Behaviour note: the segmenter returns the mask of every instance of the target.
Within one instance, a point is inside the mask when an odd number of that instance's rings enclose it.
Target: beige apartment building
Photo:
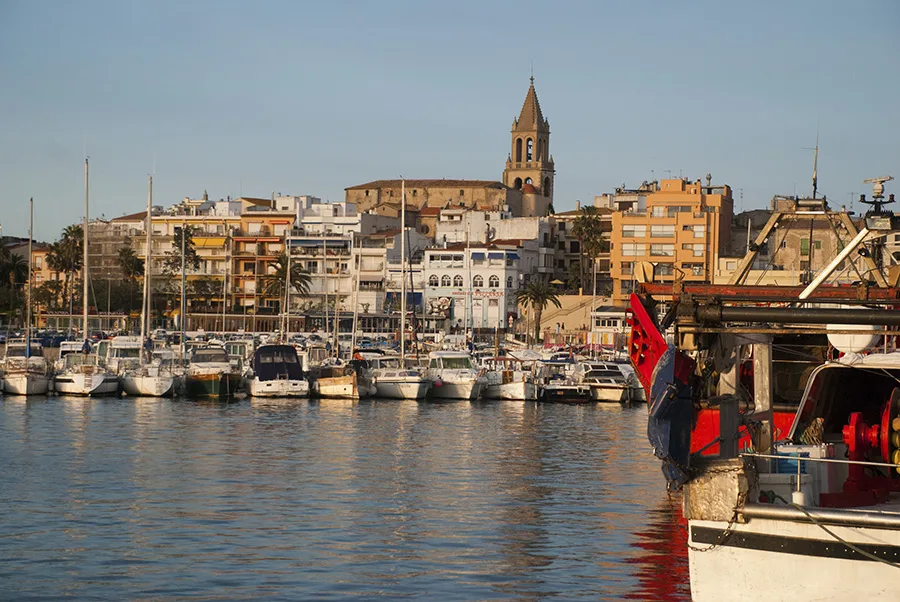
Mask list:
[[[641,186],[640,194],[628,194],[635,191],[617,191],[616,210],[613,214],[610,257],[610,272],[613,283],[613,300],[618,305],[625,305],[635,285],[636,267],[643,262],[651,263],[656,281],[673,281],[676,277],[693,282],[711,282],[720,255],[726,251],[730,243],[733,208],[732,191],[728,185],[712,186],[709,174],[705,186],[700,180],[668,179]]]

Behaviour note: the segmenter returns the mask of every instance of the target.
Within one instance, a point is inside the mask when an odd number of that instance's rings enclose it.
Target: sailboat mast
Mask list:
[[[405,368],[405,347],[406,315],[406,307],[407,299],[405,275],[406,249],[405,250],[406,227],[405,204],[406,206],[405,187],[405,179],[401,179],[401,298],[400,321],[400,350],[401,368]]]
[[[32,254],[33,250],[33,196],[30,200],[30,215],[29,234],[28,257],[28,280],[26,302],[26,358],[31,356],[31,334],[32,308],[32,289],[33,281],[32,276],[33,258]]]
[[[322,249],[323,259],[323,286],[324,300],[323,304],[324,314],[324,322],[323,329],[326,342],[330,333],[328,318],[328,285],[329,281],[327,263],[327,246],[323,234],[323,245]]]
[[[291,277],[291,251],[288,236],[285,237],[286,267],[286,278],[284,306],[282,333],[285,343],[288,343],[289,339],[290,313],[290,299]]]
[[[150,299],[150,288],[152,249],[151,245],[152,241],[152,199],[153,177],[149,175],[147,213],[145,217],[145,253],[141,324],[141,344],[143,345],[149,333]],[[144,361],[143,354],[141,354],[141,364]]]
[[[88,313],[89,279],[88,236],[89,206],[89,160],[85,156],[85,208],[83,226],[83,263],[82,267],[83,275],[83,336],[86,341],[88,338]]]
[[[358,308],[359,304],[358,300],[359,298],[360,276],[362,262],[361,251],[361,246],[352,245],[356,249],[355,278],[355,283],[353,295],[353,315],[351,341],[351,360],[356,349],[357,334],[359,315]],[[356,233],[352,233],[354,244],[356,241]]]

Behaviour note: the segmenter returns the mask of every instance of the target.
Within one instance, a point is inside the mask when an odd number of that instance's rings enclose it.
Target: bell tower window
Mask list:
[[[533,161],[533,140],[530,138],[528,138],[526,144],[526,161]]]
[[[523,185],[522,179],[517,177],[514,181],[514,188],[518,190],[522,188],[522,183]]]
[[[515,162],[522,162],[522,138],[517,138],[515,145]]]

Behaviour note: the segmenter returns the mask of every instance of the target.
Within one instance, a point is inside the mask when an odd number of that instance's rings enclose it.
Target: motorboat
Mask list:
[[[577,382],[590,386],[591,396],[592,401],[609,402],[619,402],[624,403],[633,401],[636,379],[632,376],[625,374],[618,364],[612,362],[592,361],[578,362],[574,369],[574,376]]]
[[[43,349],[39,341],[32,341],[28,343],[26,339],[17,340],[12,339],[7,341],[5,358],[2,363],[4,387],[6,393],[14,395],[44,395],[48,392],[52,377],[51,364],[44,358]]]
[[[432,381],[425,377],[423,370],[418,367],[402,367],[401,356],[369,352],[361,352],[361,357],[367,361],[371,369],[375,388],[375,397],[390,399],[425,399],[432,385]]]
[[[183,369],[176,365],[174,352],[168,348],[164,347],[150,352],[149,359],[143,357],[143,364],[126,370],[121,377],[123,390],[128,396],[161,397],[175,396],[183,387]]]
[[[526,367],[523,361],[510,356],[485,358],[481,365],[486,369],[485,378],[485,385],[482,392],[483,399],[493,399],[535,401],[538,397],[538,386],[535,380],[533,361],[530,367]]]
[[[216,344],[193,348],[188,366],[185,372],[185,395],[190,398],[207,398],[228,399],[234,397],[240,386],[242,379],[242,373],[234,367],[224,347]]]
[[[545,402],[580,403],[587,403],[591,401],[591,389],[589,385],[580,383],[575,374],[575,365],[574,361],[548,360],[540,363],[538,374],[540,389],[539,400]]]
[[[436,400],[475,400],[480,397],[484,381],[468,353],[457,351],[434,351],[429,354],[429,366],[426,373],[426,378],[431,381],[432,385],[429,398]]]
[[[63,341],[60,345],[60,358],[57,362],[53,385],[55,392],[61,395],[97,396],[118,395],[120,384],[118,376],[104,366],[100,357],[97,353],[92,351],[88,342],[82,343],[75,341]]]
[[[254,397],[305,397],[309,396],[310,386],[303,373],[302,366],[296,350],[293,345],[265,344],[257,348],[252,359],[252,378],[249,378],[249,394]]]
[[[312,391],[316,396],[326,398],[352,398],[369,397],[377,391],[368,363],[364,360],[351,360],[347,362],[340,360],[334,360],[316,367],[311,371],[312,377]]]

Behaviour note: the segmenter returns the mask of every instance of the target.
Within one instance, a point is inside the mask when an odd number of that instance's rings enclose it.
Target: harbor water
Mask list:
[[[689,600],[685,532],[678,499],[668,497],[660,470],[646,440],[646,407],[545,405],[517,402],[436,404],[411,402],[243,401],[226,404],[154,399],[4,398],[0,405],[0,599],[157,600],[331,600],[360,599],[493,600]]]

